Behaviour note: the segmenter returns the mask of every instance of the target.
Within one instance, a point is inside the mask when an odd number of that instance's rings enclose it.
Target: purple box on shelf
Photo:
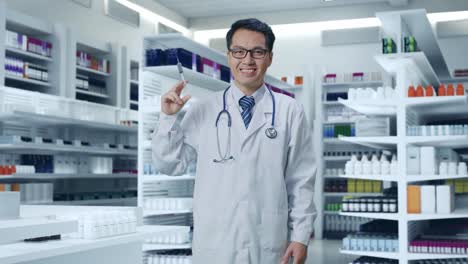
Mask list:
[[[202,59],[200,55],[193,53],[192,56],[192,70],[202,73],[202,67],[203,69],[202,63]]]
[[[166,65],[177,65],[178,61],[183,65],[181,66],[191,69],[192,67],[192,55],[193,53],[182,48],[175,48],[173,49],[167,49],[166,52]]]
[[[230,68],[226,66],[222,65],[220,65],[220,78],[221,80],[229,83],[231,79],[231,75]]]
[[[324,82],[327,83],[335,83],[336,81],[336,79],[337,75],[335,74],[326,74],[324,77]]]
[[[354,72],[352,75],[353,82],[354,81],[364,81],[364,73],[362,72]]]
[[[217,64],[213,61],[209,59],[205,58],[203,58],[201,59],[202,67],[202,73],[219,79],[219,72]]]
[[[161,66],[166,64],[166,54],[164,50],[160,49],[150,49],[146,50],[146,66],[150,67],[151,66]]]

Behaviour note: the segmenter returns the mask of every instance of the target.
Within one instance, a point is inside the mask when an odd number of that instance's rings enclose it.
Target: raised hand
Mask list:
[[[180,95],[186,84],[186,82],[180,81],[166,93],[161,97],[161,111],[168,115],[173,115],[179,112],[185,104],[191,97],[190,95],[185,95],[185,96],[181,98]]]

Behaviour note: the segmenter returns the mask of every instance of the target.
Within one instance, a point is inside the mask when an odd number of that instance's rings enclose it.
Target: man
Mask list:
[[[315,176],[311,129],[308,125],[301,105],[291,98],[280,94],[274,94],[264,85],[264,76],[272,61],[275,36],[268,25],[255,19],[247,19],[235,22],[226,36],[228,48],[228,62],[235,80],[229,88],[191,106],[182,121],[178,124],[176,115],[190,98],[189,94],[180,98],[185,83],[180,82],[161,98],[161,110],[160,125],[153,137],[153,155],[156,165],[161,172],[171,175],[183,174],[193,158],[193,151],[197,152],[197,171],[194,194],[194,220],[193,263],[198,264],[257,264],[288,263],[292,257],[295,264],[303,264],[307,255],[307,245],[312,232],[314,215],[313,195]],[[288,239],[288,224],[290,231]]]

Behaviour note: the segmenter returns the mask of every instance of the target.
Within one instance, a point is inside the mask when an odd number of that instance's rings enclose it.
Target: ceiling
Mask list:
[[[306,9],[321,8],[328,7],[349,6],[361,4],[367,4],[386,3],[392,6],[405,6],[408,2],[408,0],[335,0],[331,1],[317,0],[291,0],[287,1],[283,0],[259,0],[255,1],[247,0],[197,0],[193,1],[181,0],[152,0],[158,3],[188,19],[212,17],[217,16],[226,16],[253,13],[265,13],[283,11],[290,11]]]

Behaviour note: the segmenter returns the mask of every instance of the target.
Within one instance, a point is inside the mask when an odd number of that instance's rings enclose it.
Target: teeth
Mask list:
[[[251,69],[249,70],[245,69],[241,69],[242,73],[243,72],[251,73],[255,71],[256,70]]]

